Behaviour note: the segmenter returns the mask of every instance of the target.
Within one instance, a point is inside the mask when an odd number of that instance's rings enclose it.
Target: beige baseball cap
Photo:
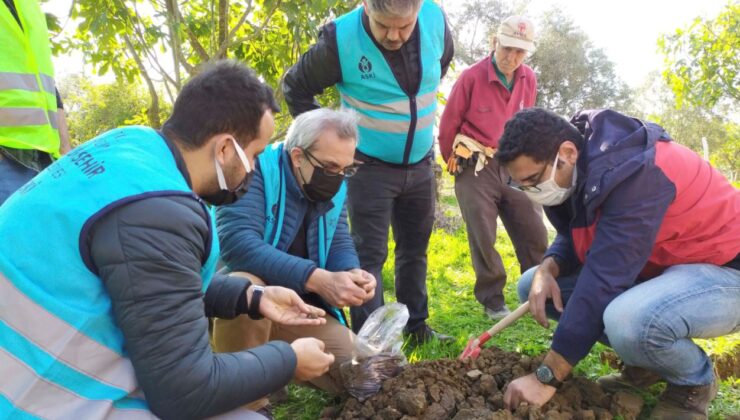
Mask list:
[[[501,45],[505,47],[510,47],[523,49],[531,52],[535,50],[534,39],[535,35],[534,26],[530,20],[522,16],[510,16],[502,22],[497,33],[497,38]]]

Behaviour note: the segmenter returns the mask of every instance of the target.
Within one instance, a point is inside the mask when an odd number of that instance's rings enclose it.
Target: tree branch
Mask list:
[[[167,73],[151,50],[150,46],[148,45],[139,25],[145,25],[141,18],[135,5],[134,6],[134,12],[137,23],[129,20],[129,24],[131,25],[133,32],[137,37],[145,54],[150,62],[155,64],[158,70],[157,71],[165,80],[165,82],[171,82],[179,90],[177,82]],[[131,42],[133,48],[133,43],[129,37],[128,42]]]
[[[123,37],[127,47],[128,52],[135,61],[136,62],[141,74],[147,85],[150,96],[150,106],[147,112],[147,114],[151,127],[158,128],[162,125],[159,116],[159,97],[153,82],[148,73],[131,40],[127,34],[124,34]]]
[[[254,30],[251,34],[232,41],[229,41],[222,45],[219,51],[220,54],[225,52],[228,48],[234,45],[249,41],[254,39],[261,34],[261,33],[267,26],[274,15],[277,9],[280,5],[282,1],[278,0],[273,6],[266,17],[264,22],[258,27],[250,24],[250,25]]]

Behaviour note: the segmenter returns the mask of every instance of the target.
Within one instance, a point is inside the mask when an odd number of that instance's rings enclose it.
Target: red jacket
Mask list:
[[[611,301],[638,281],[653,278],[668,267],[681,264],[703,263],[724,265],[738,258],[740,251],[740,193],[715,169],[691,150],[670,140],[669,136],[658,125],[631,118],[610,110],[595,110],[578,113],[572,121],[584,135],[586,143],[578,158],[578,178],[576,190],[571,198],[559,206],[545,207],[545,212],[558,233],[545,255],[556,257],[562,275],[581,267],[577,282],[553,337],[552,348],[573,364],[583,358],[603,332],[603,312]]]
[[[490,55],[464,71],[453,87],[441,118],[438,137],[440,149],[445,161],[449,159],[455,136],[460,133],[473,138],[484,145],[496,148],[503,132],[505,123],[519,110],[535,106],[537,83],[535,74],[531,68],[523,64],[514,73],[514,86],[511,92],[502,84],[491,61]]]

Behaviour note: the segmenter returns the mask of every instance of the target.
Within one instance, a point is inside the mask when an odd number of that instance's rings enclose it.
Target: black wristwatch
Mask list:
[[[252,285],[253,291],[251,299],[248,305],[247,311],[247,315],[254,320],[259,320],[263,318],[260,312],[260,304],[262,296],[264,292],[264,286]]]
[[[562,386],[562,382],[555,377],[554,373],[550,367],[545,364],[541,364],[535,371],[536,378],[545,385],[548,385],[558,389]]]

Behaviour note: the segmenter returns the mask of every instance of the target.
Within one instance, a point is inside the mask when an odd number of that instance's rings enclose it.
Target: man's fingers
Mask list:
[[[322,317],[326,314],[324,310],[320,308],[310,305],[304,303],[302,306],[306,308],[301,308],[302,312],[310,317]]]
[[[357,306],[362,305],[363,301],[364,303],[364,297],[367,295],[363,293],[362,297],[355,295],[351,298],[350,305],[347,306]]]
[[[545,311],[545,302],[546,298],[544,294],[536,293],[531,300],[531,306],[530,308],[534,318],[541,325],[546,328],[549,326],[549,322],[547,319]]]
[[[330,368],[333,364],[335,360],[335,356],[333,354],[329,353],[325,353],[326,357],[326,361],[325,359],[326,364],[325,369],[324,367],[323,373],[326,373]]]
[[[504,397],[504,404],[506,409],[510,410],[512,406],[513,393],[511,387],[507,387]]]
[[[366,298],[363,303],[368,301],[374,298],[375,294],[374,288],[373,290],[371,290],[367,293]]]
[[[555,286],[554,286],[552,290],[552,295],[553,303],[557,311],[562,313],[563,311],[563,306],[561,293],[559,287]]]
[[[326,323],[326,318],[312,318],[300,317],[296,317],[291,319],[287,320],[283,323],[284,325],[301,326],[315,326],[322,325]]]
[[[538,294],[537,294],[533,292],[529,295],[528,299],[530,303],[530,312],[532,316],[536,321],[538,318],[539,305],[538,298]]]

